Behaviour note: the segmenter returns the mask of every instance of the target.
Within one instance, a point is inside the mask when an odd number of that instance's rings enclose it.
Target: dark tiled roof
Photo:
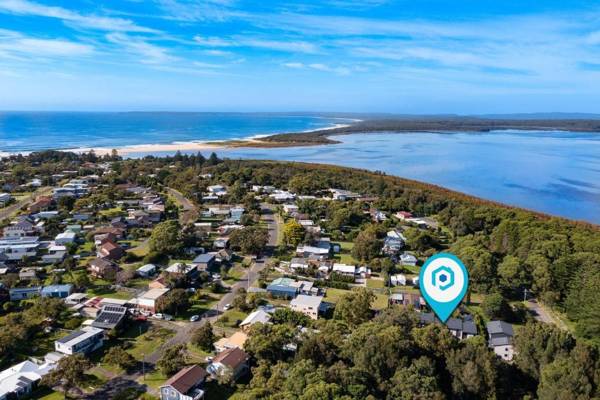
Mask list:
[[[181,394],[185,394],[192,388],[204,381],[208,374],[203,368],[198,365],[194,365],[189,367],[188,367],[181,370],[176,374],[168,380],[166,381],[164,386],[171,386]]]
[[[487,325],[487,329],[489,334],[492,335],[497,334],[501,334],[509,336],[513,336],[514,334],[512,325],[506,322],[502,321],[490,321]]]

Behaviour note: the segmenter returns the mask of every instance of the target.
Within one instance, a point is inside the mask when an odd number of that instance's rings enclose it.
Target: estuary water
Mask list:
[[[269,149],[236,149],[220,152],[222,156],[233,158],[254,158],[326,163],[383,171],[390,174],[435,184],[483,198],[559,216],[591,222],[600,223],[600,133],[502,131],[485,133],[397,133],[359,134],[334,137],[343,143],[314,147]]]

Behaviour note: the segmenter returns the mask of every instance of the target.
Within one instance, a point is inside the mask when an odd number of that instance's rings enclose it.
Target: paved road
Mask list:
[[[7,207],[0,209],[0,220],[11,218],[15,214],[22,208],[27,206],[34,202],[38,196],[47,195],[51,193],[52,187],[43,187],[40,188],[30,195],[26,197]]]
[[[179,218],[182,225],[184,225],[195,222],[199,215],[197,206],[180,192],[174,189],[167,187],[166,189],[169,194],[173,196],[177,202],[183,209],[181,213]]]
[[[540,322],[549,324],[553,324],[564,330],[568,329],[563,322],[556,318],[548,312],[548,310],[535,299],[531,299],[525,302],[525,304],[528,309],[533,315],[536,320]]]

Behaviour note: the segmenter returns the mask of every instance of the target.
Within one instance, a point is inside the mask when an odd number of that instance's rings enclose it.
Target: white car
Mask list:
[[[223,308],[225,312],[226,311],[229,310],[231,307],[232,306],[228,303],[229,304],[225,304]]]
[[[200,318],[200,316],[198,315],[194,315],[190,317],[190,322],[195,322],[199,320]]]
[[[164,315],[161,313],[157,313],[153,315],[152,314],[152,318],[159,319],[159,320],[164,319]]]
[[[171,315],[167,314],[163,314],[163,316],[164,320],[169,321],[173,320],[173,317]]]

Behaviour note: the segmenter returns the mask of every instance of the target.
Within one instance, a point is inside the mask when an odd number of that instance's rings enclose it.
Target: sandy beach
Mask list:
[[[202,151],[202,152],[223,150],[229,148],[238,148],[242,147],[255,148],[289,147],[292,146],[302,146],[301,142],[291,144],[271,142],[261,140],[261,138],[271,135],[257,135],[243,139],[235,139],[213,142],[192,141],[188,142],[179,142],[164,144],[143,144],[108,148],[106,147],[96,147],[68,149],[60,150],[64,151],[78,153],[86,153],[93,150],[97,155],[103,155],[110,154],[113,150],[117,150],[118,154],[126,157],[131,154],[146,153],[150,154],[155,153],[183,151],[182,152]],[[351,126],[348,124],[336,124],[329,127],[312,130],[302,131],[306,132],[330,130]],[[312,145],[310,142],[305,145]]]

